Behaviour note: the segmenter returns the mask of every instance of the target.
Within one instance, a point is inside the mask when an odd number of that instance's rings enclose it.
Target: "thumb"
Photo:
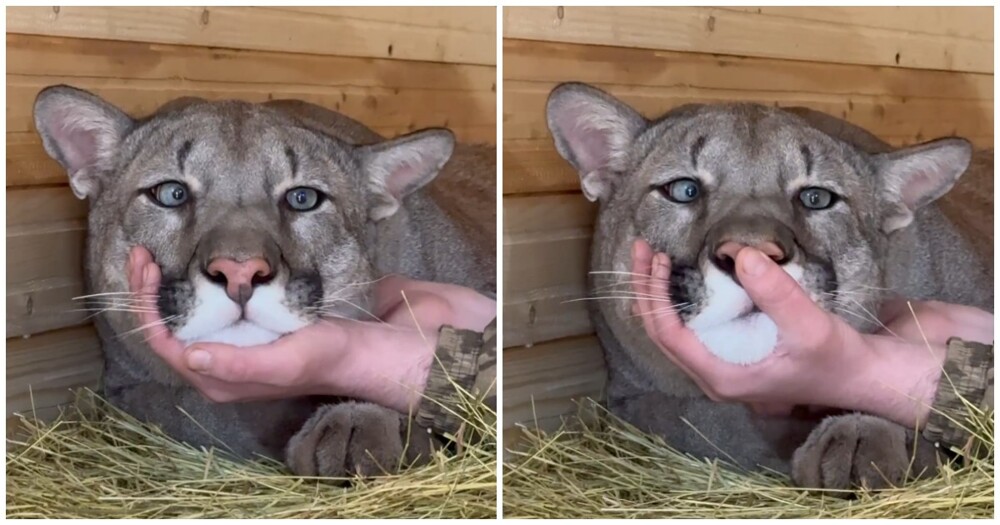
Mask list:
[[[299,379],[304,368],[304,360],[294,353],[280,351],[277,343],[252,347],[240,347],[218,343],[198,343],[185,350],[184,361],[186,366],[197,373],[230,383],[250,383],[280,386],[292,386]]]
[[[815,304],[794,278],[785,272],[781,267],[760,251],[752,248],[743,248],[737,255],[736,270],[739,281],[755,305],[775,322],[781,332],[795,333],[804,328],[808,329],[820,326],[828,320],[828,314]]]

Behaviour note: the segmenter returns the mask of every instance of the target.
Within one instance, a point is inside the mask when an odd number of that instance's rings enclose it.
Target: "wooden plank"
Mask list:
[[[868,27],[971,39],[993,42],[993,7],[940,7],[908,6],[824,7],[818,6],[800,7],[770,6],[768,7],[725,7],[721,9],[756,13],[764,16],[816,21],[858,27]]]
[[[579,190],[579,177],[575,170],[556,151],[551,139],[539,139],[527,140],[505,139],[502,145],[504,160],[503,193],[508,194],[566,191]]]
[[[296,98],[338,110],[374,128],[388,128],[410,130],[432,126],[457,128],[482,126],[495,128],[495,94],[490,91],[472,92],[380,88],[271,85],[211,82],[179,82],[167,80],[149,80],[7,75],[7,132],[34,132],[32,109],[36,94],[46,86],[65,83],[91,91],[133,115],[147,115],[163,104],[181,96],[194,96],[210,99],[238,99],[254,102],[285,98]],[[459,140],[469,140],[460,135]]]
[[[592,332],[585,302],[580,300],[586,296],[586,275],[589,258],[589,243],[596,207],[578,194],[531,196],[504,199],[504,307],[503,346],[529,346],[545,341]]]
[[[352,7],[282,6],[280,7],[263,7],[269,9],[306,13],[345,18],[390,23],[404,22],[409,25],[432,28],[444,28],[469,32],[491,32],[495,37],[496,27],[496,12],[494,7],[449,7],[445,9],[418,7],[395,6],[389,9],[381,7]]]
[[[968,138],[981,147],[993,146],[993,75],[850,65],[839,65],[767,59],[719,57],[715,55],[540,42],[509,39],[505,41],[504,194],[578,190],[577,176],[553,149],[545,122],[544,103],[550,89],[561,81],[585,81],[605,88],[653,116],[680,104],[690,102],[750,101],[789,106],[804,105],[839,115],[897,145],[910,144],[953,133]]]
[[[518,424],[536,425],[545,430],[557,429],[562,416],[578,413],[577,401],[588,399],[602,400],[605,394],[606,370],[603,353],[596,338],[588,336],[551,342],[531,348],[504,349],[504,394],[503,429],[509,429]]]
[[[388,8],[380,16],[373,16],[374,10],[368,7],[356,12],[349,8],[326,9],[320,14],[290,10],[235,7],[11,7],[7,8],[7,33],[16,33],[258,50],[455,63],[496,65],[496,33],[479,27],[467,28],[462,25],[472,16],[479,16],[495,22],[494,8],[484,7],[474,11],[439,8],[412,21],[413,11]],[[450,20],[453,16],[453,21],[441,26],[428,26],[431,20]]]
[[[180,84],[190,81],[240,83],[262,85],[277,84],[307,86],[350,86],[392,89],[423,89],[444,91],[495,92],[495,67],[335,56],[298,54],[157,44],[153,43],[69,38],[13,34],[7,34],[7,73],[31,76],[92,77],[175,81]]]
[[[86,387],[97,389],[103,366],[103,359],[96,331],[90,326],[60,330],[35,337],[8,339],[6,353],[7,416],[17,412],[30,413],[33,407],[45,414],[52,414],[52,408],[73,401],[74,396],[71,390]]]
[[[43,150],[40,137],[34,132],[29,133],[7,133],[6,166],[6,183],[8,187],[15,186],[26,186],[46,184],[62,184],[67,182],[67,172]]]
[[[83,294],[83,260],[86,229],[86,204],[75,197],[67,186],[7,190],[7,288],[6,303],[7,307],[6,332],[8,337],[33,334],[86,323],[87,313],[79,310],[84,306],[71,298]]]
[[[699,52],[684,52],[504,39],[504,75],[506,80],[551,81],[578,81],[599,84],[666,87],[685,87],[709,90],[772,92],[777,94],[798,93],[835,95],[849,100],[856,96],[977,100],[993,101],[993,74],[906,69],[902,68],[725,56]]]
[[[509,38],[736,55],[838,63],[895,66],[910,68],[993,73],[993,51],[991,43],[954,37],[913,33],[877,28],[845,25],[705,7],[504,7],[504,36]]]
[[[984,136],[993,134],[993,101],[911,98],[867,97],[859,96],[848,98],[843,96],[806,93],[784,93],[734,90],[704,90],[683,86],[648,87],[597,84],[647,116],[657,116],[674,107],[689,103],[712,103],[742,101],[784,106],[804,106],[838,116],[864,128],[879,136],[910,136],[917,140],[928,140],[936,137],[952,135]],[[548,95],[558,82],[532,82],[504,80],[504,139],[540,139],[549,137],[544,112],[544,105]]]

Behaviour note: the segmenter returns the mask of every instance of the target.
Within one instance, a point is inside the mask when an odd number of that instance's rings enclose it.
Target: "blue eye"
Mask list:
[[[169,181],[160,184],[150,189],[150,193],[157,203],[165,207],[172,208],[180,206],[189,200],[189,189],[182,183],[174,181]]]
[[[285,196],[286,201],[291,208],[296,211],[309,211],[318,207],[322,202],[324,196],[318,191],[314,189],[305,187],[297,187],[288,191]]]
[[[809,187],[800,191],[798,196],[800,201],[805,208],[813,210],[820,210],[829,208],[838,201],[838,196],[826,189],[815,187]]]
[[[698,181],[688,178],[683,178],[671,182],[660,188],[661,193],[668,199],[674,202],[685,204],[695,201],[700,195],[700,185]]]

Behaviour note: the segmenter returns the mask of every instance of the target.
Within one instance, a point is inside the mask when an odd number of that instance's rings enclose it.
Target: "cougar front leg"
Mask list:
[[[825,419],[795,452],[792,464],[792,476],[794,483],[804,488],[829,489],[848,489],[865,488],[876,490],[900,485],[908,479],[936,474],[938,461],[935,447],[912,430],[878,417],[860,414],[848,414]]]
[[[435,438],[423,428],[419,427],[408,417],[393,410],[370,403],[346,402],[321,407],[289,442],[286,449],[286,464],[296,474],[306,476],[345,477],[357,475],[365,477],[394,473],[402,466],[426,463],[438,444]]]

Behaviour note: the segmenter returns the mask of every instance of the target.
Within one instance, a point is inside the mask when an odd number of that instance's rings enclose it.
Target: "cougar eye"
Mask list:
[[[826,189],[815,187],[812,187],[801,190],[798,197],[801,202],[807,209],[818,210],[827,209],[837,202],[838,196]]]
[[[668,199],[674,202],[681,203],[690,203],[697,199],[700,195],[700,184],[694,179],[685,178],[673,181],[660,188],[661,193]]]
[[[174,181],[168,181],[155,186],[149,190],[150,194],[157,203],[165,207],[172,208],[177,207],[185,203],[189,197],[189,191],[185,184]]]
[[[314,189],[306,187],[297,187],[288,191],[285,196],[286,201],[291,208],[296,211],[309,211],[318,207],[322,202],[324,196],[318,191]]]

